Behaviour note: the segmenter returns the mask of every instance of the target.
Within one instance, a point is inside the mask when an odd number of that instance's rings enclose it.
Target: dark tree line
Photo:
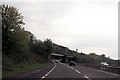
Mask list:
[[[26,58],[25,60],[29,60],[31,59],[32,61],[33,55],[37,55],[34,58],[39,60],[38,56],[47,60],[48,56],[53,52],[53,44],[51,40],[49,39],[47,39],[43,41],[36,39],[36,38],[31,32],[24,29],[23,25],[25,25],[24,21],[23,20],[24,18],[17,8],[10,6],[6,5],[2,5],[2,46],[3,60],[3,64],[5,60],[7,62],[6,58],[3,57],[10,56],[8,57],[12,56],[11,58],[16,60],[17,61],[18,59],[18,62],[22,61],[22,57],[24,61],[24,57],[25,58]]]

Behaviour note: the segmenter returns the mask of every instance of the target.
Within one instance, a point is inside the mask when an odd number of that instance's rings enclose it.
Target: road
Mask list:
[[[18,78],[43,78],[45,79],[50,78],[48,79],[52,78],[56,78],[54,79],[60,78],[64,78],[62,79],[67,78],[65,79],[70,78],[84,80],[119,80],[118,77],[119,79],[119,75],[103,71],[90,68],[84,67],[78,65],[74,66],[69,66],[68,64],[60,63],[54,63],[54,65],[50,67],[40,70],[38,70],[28,73],[24,74],[20,76],[15,77]]]

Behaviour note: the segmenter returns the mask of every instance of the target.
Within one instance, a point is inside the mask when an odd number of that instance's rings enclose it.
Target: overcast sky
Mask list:
[[[42,1],[44,0],[37,1],[39,0],[31,0],[28,2],[27,3],[28,0],[25,2],[22,0],[17,0],[20,2],[11,2],[8,0],[9,4],[15,7],[17,7],[24,17],[24,20],[26,24],[24,27],[27,29],[25,30],[31,31],[38,39],[45,40],[46,38],[50,38],[53,42],[67,47],[73,50],[74,50],[77,48],[79,52],[83,52],[87,54],[94,52],[99,55],[101,54],[105,54],[107,58],[108,57],[116,59],[118,58],[118,0],[51,0],[47,1],[49,0]]]

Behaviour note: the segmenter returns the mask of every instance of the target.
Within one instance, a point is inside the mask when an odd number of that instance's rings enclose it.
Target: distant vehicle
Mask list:
[[[107,70],[107,66],[108,66],[110,65],[106,62],[101,62],[101,68],[99,69],[106,70]]]
[[[77,64],[73,61],[70,61],[69,66],[75,66]]]
[[[108,66],[110,65],[106,62],[101,62],[101,65]]]

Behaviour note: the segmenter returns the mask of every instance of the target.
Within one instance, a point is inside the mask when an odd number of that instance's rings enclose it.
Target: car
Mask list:
[[[110,65],[106,62],[101,62],[101,65],[108,66]]]
[[[76,65],[75,61],[70,61],[69,64],[69,66],[75,66]]]
[[[107,69],[109,65],[107,62],[101,62],[101,64],[100,69],[103,70],[107,70]]]

